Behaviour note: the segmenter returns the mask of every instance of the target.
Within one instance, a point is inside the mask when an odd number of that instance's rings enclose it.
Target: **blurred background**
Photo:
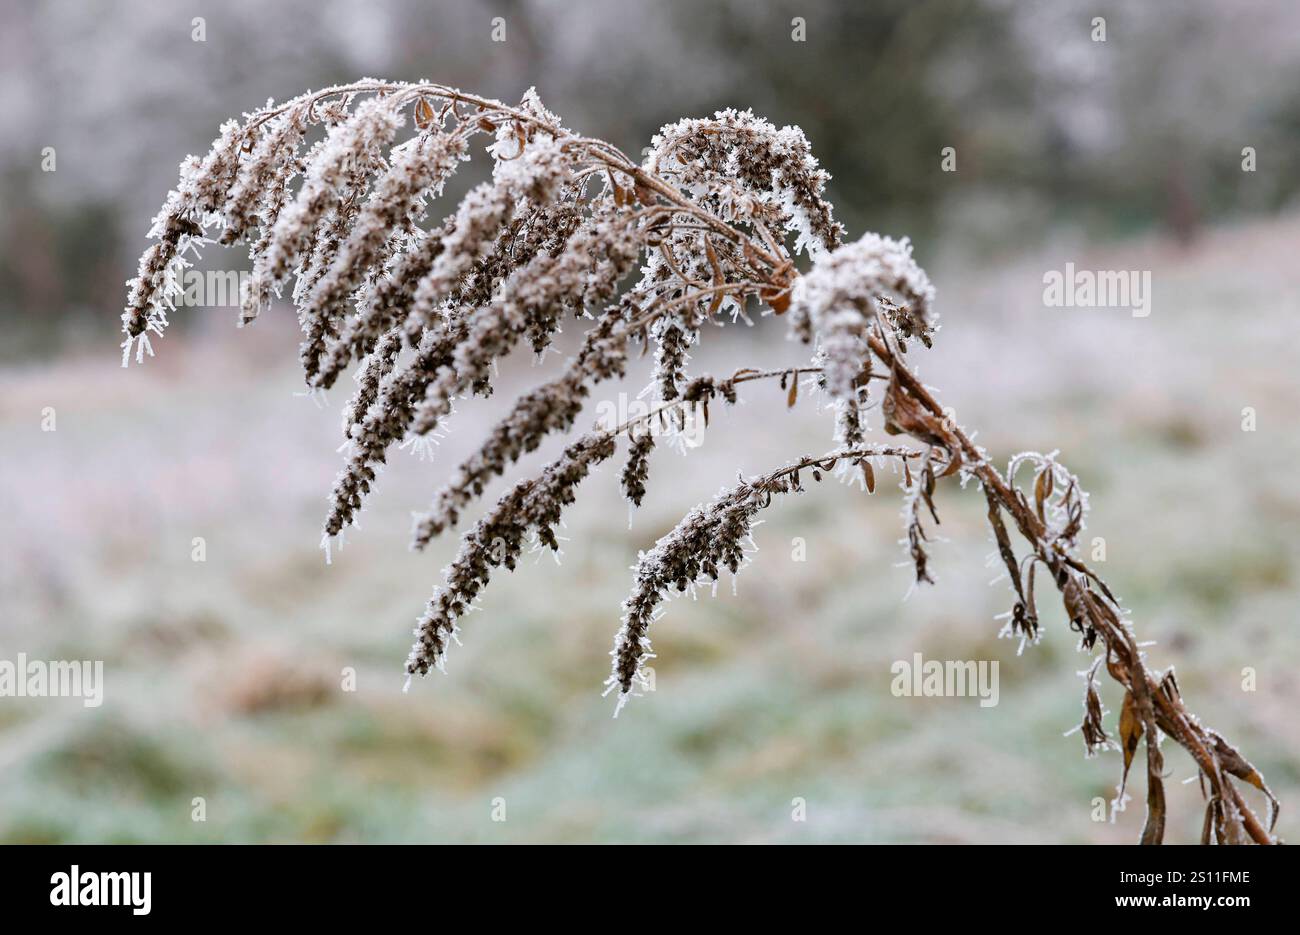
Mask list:
[[[656,690],[613,720],[600,688],[635,556],[725,482],[831,446],[831,420],[806,393],[791,411],[776,386],[754,385],[687,459],[662,448],[652,461],[650,495],[629,524],[613,468],[592,477],[569,515],[564,555],[495,580],[441,674],[401,691],[410,627],[456,543],[409,554],[408,522],[516,392],[545,379],[524,354],[506,362],[496,398],[465,403],[431,464],[397,453],[349,546],[327,567],[315,546],[338,456],[340,394],[323,410],[297,395],[296,328],[285,309],[237,333],[234,308],[183,308],[145,367],[118,368],[118,315],[150,222],[188,152],[202,153],[222,119],[313,87],[367,76],[438,81],[513,102],[531,84],[568,125],[637,153],[662,123],[734,105],[803,128],[833,179],[829,193],[849,231],[909,235],[937,286],[943,331],[919,368],[999,463],[1021,449],[1059,450],[1093,495],[1088,534],[1105,538],[1104,576],[1128,605],[1155,666],[1175,665],[1188,705],[1253,759],[1285,803],[1279,831],[1294,838],[1300,793],[1300,555],[1298,309],[1300,302],[1300,9],[1287,0],[1014,3],[1004,0],[739,3],[359,0],[87,3],[18,0],[0,13],[0,607],[0,658],[104,660],[105,700],[0,698],[0,841],[680,841],[1105,842],[1137,839],[1145,787],[1135,776],[1131,809],[1099,823],[1095,801],[1114,797],[1119,755],[1085,759],[1077,734],[1085,657],[1044,589],[1045,640],[1018,656],[993,617],[1007,608],[977,490],[941,489],[942,540],[931,553],[938,585],[909,595],[895,489],[883,482],[874,496],[828,483],[767,513],[752,566],[714,598],[675,601],[656,628]],[[1000,661],[1000,702],[892,696],[890,664],[919,652],[932,659]],[[1072,261],[1078,269],[1151,270],[1152,312],[1043,306],[1043,275]],[[707,334],[694,359],[699,372],[800,363],[779,321]],[[1168,745],[1170,841],[1197,839],[1202,806],[1191,760]],[[212,246],[204,260],[216,269],[246,268],[244,255]],[[636,397],[643,369],[595,400]],[[1121,697],[1103,685],[1112,729]],[[506,42],[492,42],[493,17],[505,17]]]

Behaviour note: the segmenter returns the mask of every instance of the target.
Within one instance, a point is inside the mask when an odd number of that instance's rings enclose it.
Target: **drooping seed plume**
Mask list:
[[[665,125],[638,163],[609,143],[567,129],[531,88],[515,106],[441,85],[364,79],[274,104],[225,123],[205,156],[189,156],[153,225],[123,312],[123,366],[152,355],[180,295],[180,276],[206,243],[247,244],[253,270],[241,297],[240,324],[250,324],[282,299],[294,305],[303,335],[299,356],[308,390],[320,394],[353,369],[357,388],[343,411],[343,463],[328,498],[322,538],[325,548],[355,522],[394,445],[426,449],[466,396],[491,393],[497,365],[519,347],[545,352],[568,322],[582,330],[582,341],[555,374],[517,397],[415,518],[412,545],[420,548],[457,526],[494,480],[551,436],[570,432],[582,419],[594,386],[624,379],[633,354],[654,352],[649,411],[620,425],[597,426],[571,442],[535,477],[519,479],[467,530],[417,624],[405,671],[412,676],[440,667],[467,611],[479,605],[496,569],[513,570],[525,549],[560,549],[556,528],[583,481],[627,443],[619,484],[632,506],[647,496],[657,431],[736,400],[743,383],[778,381],[793,408],[805,389],[833,409],[832,450],[747,477],[694,510],[639,558],[615,640],[607,686],[621,708],[644,680],[651,626],[669,596],[742,570],[758,512],[828,476],[855,480],[871,495],[886,468],[899,476],[905,550],[917,586],[935,580],[931,543],[942,488],[956,482],[983,490],[993,553],[1010,581],[1011,607],[1001,634],[1031,648],[1043,633],[1036,583],[1055,588],[1080,651],[1088,655],[1081,731],[1088,754],[1118,746],[1123,760],[1117,808],[1139,749],[1147,762],[1144,843],[1162,841],[1167,817],[1162,736],[1189,752],[1206,798],[1203,841],[1272,843],[1278,805],[1258,769],[1187,710],[1172,669],[1154,672],[1120,601],[1078,553],[1089,502],[1077,479],[1053,454],[1017,454],[1001,472],[914,373],[908,349],[929,348],[937,332],[934,289],[907,241],[869,233],[847,244],[824,191],[828,180],[803,132],[734,109]],[[808,356],[776,371],[743,368],[724,380],[691,372],[691,352],[706,333],[758,315],[788,315],[788,330]],[[448,211],[431,210],[460,164],[477,156],[491,161],[491,174]],[[1108,731],[1097,676],[1103,666],[1122,696],[1117,723]],[[1269,804],[1266,821],[1251,810],[1238,783],[1256,788]],[[897,439],[889,445],[867,443],[874,428]]]

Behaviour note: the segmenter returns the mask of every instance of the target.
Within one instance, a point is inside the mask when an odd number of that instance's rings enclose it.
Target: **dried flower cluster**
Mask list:
[[[614,671],[606,682],[610,689],[618,688],[620,708],[638,684],[644,684],[643,663],[653,657],[647,633],[665,597],[672,591],[684,592],[700,583],[716,583],[723,569],[735,575],[745,561],[754,516],[771,504],[774,495],[802,492],[801,476],[806,470],[819,483],[823,474],[854,465],[874,474],[869,459],[894,458],[905,464],[920,453],[906,448],[875,448],[838,450],[819,457],[804,458],[770,474],[739,483],[735,488],[725,491],[708,504],[697,507],[650,551],[640,556],[633,593],[624,603],[625,617],[614,644]]]
[[[891,462],[902,476],[904,540],[918,583],[930,581],[926,526],[939,523],[934,494],[942,478],[978,483],[986,495],[991,533],[1011,583],[1013,602],[1003,633],[1029,645],[1041,635],[1034,580],[1040,566],[1058,591],[1082,650],[1099,655],[1086,674],[1083,735],[1089,754],[1111,745],[1094,676],[1101,664],[1125,692],[1118,729],[1125,774],[1145,738],[1148,797],[1143,841],[1162,841],[1164,824],[1162,733],[1190,751],[1206,794],[1205,841],[1271,843],[1277,805],[1256,769],[1186,709],[1172,672],[1152,673],[1116,598],[1077,554],[1088,502],[1074,477],[1051,455],[1021,454],[1001,473],[942,408],[905,362],[908,345],[930,345],[936,329],[932,286],[906,243],[871,234],[846,246],[823,191],[826,179],[801,131],[730,110],[664,127],[639,165],[612,145],[567,130],[530,90],[516,107],[437,85],[366,80],[301,96],[225,123],[207,156],[182,162],[180,182],[156,219],[123,315],[123,363],[149,355],[180,294],[180,274],[205,242],[248,243],[254,272],[242,295],[241,323],[253,322],[294,277],[291,293],[303,334],[301,359],[308,387],[322,392],[354,366],[357,389],[344,411],[345,456],[323,527],[326,549],[354,521],[393,445],[426,446],[464,395],[491,393],[495,363],[522,344],[542,353],[569,317],[587,322],[583,344],[554,379],[520,396],[414,522],[416,549],[457,524],[491,480],[549,436],[573,428],[595,384],[624,376],[629,354],[653,348],[655,405],[647,415],[580,436],[536,477],[518,481],[468,532],[415,629],[408,674],[442,666],[447,647],[496,568],[513,569],[526,548],[559,548],[555,530],[583,478],[628,440],[622,485],[628,501],[639,505],[649,481],[655,422],[680,425],[688,408],[735,402],[742,383],[778,379],[795,405],[801,377],[836,408],[836,448],[740,482],[695,510],[639,560],[607,683],[621,707],[642,680],[650,625],[668,596],[737,572],[746,561],[754,517],[777,496],[801,492],[804,477],[855,476],[873,493],[878,469]],[[725,380],[689,374],[689,353],[704,326],[757,312],[789,316],[791,334],[809,348],[811,360],[780,371],[741,370]],[[482,136],[493,173],[441,221],[431,220],[428,206],[472,150]],[[867,407],[878,404],[885,433],[912,440],[914,447],[865,445]],[[1249,808],[1233,779],[1257,786],[1270,801],[1267,825]],[[806,251],[812,268],[800,276],[795,259]]]

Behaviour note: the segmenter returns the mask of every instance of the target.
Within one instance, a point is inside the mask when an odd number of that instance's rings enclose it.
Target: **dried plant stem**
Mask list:
[[[921,451],[894,446],[870,446],[836,450],[820,456],[806,456],[769,473],[742,481],[693,511],[639,559],[633,592],[624,603],[623,624],[614,639],[612,671],[606,682],[606,692],[618,690],[616,716],[638,687],[648,684],[642,666],[654,657],[647,631],[660,613],[662,602],[671,591],[683,592],[698,585],[715,583],[724,569],[736,574],[745,560],[745,543],[749,540],[755,515],[770,505],[774,496],[802,492],[801,475],[807,470],[818,483],[824,474],[847,462],[863,465],[876,458],[897,458],[902,464],[925,455]]]
[[[557,130],[555,125],[524,110],[511,107],[494,99],[477,96],[448,86],[422,82],[417,84],[390,82],[360,82],[329,88],[287,104],[261,112],[247,127],[250,131],[295,105],[304,104],[309,110],[325,100],[369,93],[397,95],[396,101],[398,106],[425,96],[434,97],[492,112],[549,132]],[[709,228],[738,243],[748,240],[742,232],[714,215],[702,210],[681,193],[655,176],[646,173],[615,146],[598,138],[572,137],[567,145],[583,148],[609,168],[624,173],[636,183],[665,198],[676,208],[698,218]],[[780,262],[765,251],[756,249],[756,254],[775,268]]]
[[[666,125],[636,165],[617,146],[567,130],[530,88],[516,107],[441,85],[364,80],[307,94],[223,124],[208,154],[183,161],[180,180],[157,216],[123,313],[123,364],[149,356],[181,294],[179,276],[200,244],[248,243],[254,272],[241,294],[241,323],[252,323],[295,276],[292,295],[304,336],[299,355],[310,391],[320,394],[355,364],[359,386],[345,412],[345,461],[332,490],[321,542],[328,550],[354,522],[393,444],[427,450],[460,397],[492,393],[496,365],[524,341],[539,355],[548,350],[567,315],[587,331],[559,377],[522,394],[416,519],[411,545],[418,549],[458,523],[460,513],[526,452],[575,425],[596,383],[624,378],[632,348],[654,349],[654,401],[647,412],[577,438],[536,477],[519,480],[467,533],[416,627],[406,672],[421,675],[442,664],[448,642],[497,567],[513,568],[526,545],[560,549],[555,529],[582,480],[629,439],[621,487],[633,507],[645,495],[656,421],[686,427],[688,406],[700,406],[706,428],[711,399],[735,402],[739,383],[777,378],[794,407],[803,374],[834,407],[837,449],[741,482],[694,510],[640,559],[615,644],[609,686],[624,704],[650,655],[647,631],[667,594],[741,568],[753,518],[779,494],[801,492],[801,474],[858,466],[868,492],[875,491],[873,458],[893,458],[901,466],[906,542],[918,582],[930,582],[925,525],[937,521],[936,480],[954,474],[980,481],[988,503],[988,521],[1016,598],[1004,633],[1030,643],[1040,635],[1033,583],[1039,564],[1051,574],[1084,651],[1101,639],[1108,672],[1126,691],[1118,729],[1123,765],[1117,807],[1137,748],[1145,735],[1148,797],[1144,843],[1164,839],[1162,731],[1188,750],[1199,767],[1207,800],[1203,840],[1270,843],[1278,805],[1259,773],[1225,740],[1186,711],[1171,669],[1158,678],[1148,670],[1124,613],[1103,581],[1075,555],[1087,496],[1054,455],[1018,454],[1000,474],[910,370],[903,356],[909,344],[929,347],[937,330],[933,287],[907,242],[869,233],[847,245],[824,192],[827,179],[802,131],[731,109]],[[689,375],[689,355],[706,325],[746,319],[753,309],[788,318],[792,336],[815,347],[811,361],[781,370],[742,369],[725,380]],[[427,207],[483,135],[493,170],[441,223],[430,222]],[[1099,662],[1087,671],[1083,736],[1089,754],[1110,746],[1094,676]],[[867,401],[882,380],[884,431],[919,441],[919,449],[866,444]],[[1268,828],[1248,808],[1233,778],[1255,785],[1270,801]],[[1035,470],[1031,497],[1018,486],[1017,468]],[[1004,515],[1030,548],[1018,559]],[[795,266],[801,252],[812,261],[804,275]],[[416,132],[398,141],[409,119]]]
[[[798,379],[798,375],[823,372],[821,367],[792,367],[787,369],[759,371],[743,368],[737,371],[729,378],[716,384],[718,393],[725,393],[727,388],[754,381],[768,379]],[[648,424],[659,418],[697,402],[702,405],[707,405],[707,399],[687,399],[683,398],[659,405],[647,412],[628,419],[614,428],[606,431],[615,436],[627,433],[639,426]],[[715,385],[711,378],[703,378],[711,386]]]
[[[959,452],[993,500],[1012,517],[1019,532],[1031,545],[1034,556],[1045,564],[1064,597],[1068,585],[1077,583],[1079,574],[1096,584],[1102,593],[1089,592],[1083,595],[1089,624],[1101,634],[1106,650],[1107,668],[1113,678],[1134,695],[1143,720],[1149,769],[1148,823],[1143,833],[1143,843],[1159,843],[1163,840],[1164,818],[1162,773],[1163,759],[1158,744],[1157,727],[1189,751],[1212,790],[1209,810],[1225,798],[1232,803],[1236,818],[1254,843],[1276,844],[1270,830],[1276,820],[1277,801],[1258,773],[1215,733],[1204,728],[1186,708],[1177,691],[1168,691],[1148,670],[1130,629],[1122,624],[1110,592],[1098,575],[1080,560],[1062,552],[1047,538],[1046,528],[1019,491],[1011,487],[960,427],[949,417],[933,395],[877,331],[867,338],[871,350],[890,367],[894,376],[910,396],[919,402],[931,418],[924,422],[928,431],[937,434],[950,451]],[[1269,828],[1264,827],[1231,781],[1231,774],[1254,784],[1268,797],[1272,815]],[[1220,843],[1231,836],[1230,819],[1221,821]],[[1228,763],[1219,754],[1222,747]]]

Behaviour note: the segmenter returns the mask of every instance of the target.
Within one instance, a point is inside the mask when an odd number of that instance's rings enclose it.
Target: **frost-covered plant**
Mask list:
[[[1148,792],[1143,842],[1162,841],[1165,821],[1161,735],[1171,737],[1194,757],[1207,801],[1203,841],[1270,843],[1278,805],[1256,769],[1186,709],[1172,670],[1153,673],[1113,592],[1077,555],[1088,502],[1075,477],[1051,455],[1017,454],[1004,474],[944,411],[906,362],[909,345],[929,346],[936,330],[933,289],[906,242],[870,234],[847,245],[823,193],[826,178],[801,131],[733,110],[665,126],[639,165],[610,144],[566,129],[530,90],[515,107],[443,86],[364,80],[275,104],[223,125],[208,155],[183,161],[180,182],[157,217],[124,313],[123,363],[149,355],[180,293],[180,275],[201,243],[249,243],[254,271],[242,294],[241,323],[252,322],[289,282],[304,338],[300,357],[310,389],[323,392],[355,364],[357,388],[345,411],[345,462],[330,497],[322,544],[327,548],[352,524],[394,444],[427,445],[462,395],[491,393],[495,363],[520,345],[547,350],[566,317],[585,322],[584,340],[556,378],[520,396],[476,452],[457,467],[414,526],[415,549],[456,525],[491,480],[550,435],[572,429],[595,383],[623,377],[630,352],[654,347],[656,403],[645,416],[581,435],[535,477],[520,480],[463,535],[460,550],[419,620],[406,669],[413,676],[441,666],[459,623],[498,568],[513,569],[526,548],[558,548],[555,528],[591,468],[614,457],[624,435],[630,452],[621,480],[629,502],[642,501],[656,439],[651,423],[677,421],[719,399],[730,405],[747,381],[780,380],[793,404],[802,376],[834,403],[837,447],[740,482],[690,513],[639,560],[606,684],[621,705],[643,685],[650,629],[666,597],[741,569],[756,515],[781,496],[801,492],[805,478],[853,472],[874,493],[877,470],[890,463],[901,471],[906,545],[918,583],[930,581],[926,526],[938,522],[934,499],[939,480],[975,481],[984,491],[992,534],[1014,597],[1003,634],[1031,644],[1040,637],[1035,578],[1048,575],[1085,652],[1098,654],[1086,677],[1082,733],[1088,754],[1118,745],[1125,775],[1144,737]],[[812,351],[812,359],[778,371],[742,370],[725,379],[687,374],[688,353],[704,325],[745,318],[755,309],[789,317],[792,334]],[[428,205],[471,152],[474,137],[485,137],[493,171],[441,222],[429,222]],[[1094,674],[1101,664],[1124,691],[1115,743],[1106,732]],[[878,404],[885,433],[910,439],[913,446],[867,445],[864,412]],[[1248,807],[1233,778],[1255,785],[1270,802],[1267,825]],[[812,268],[800,276],[794,259],[806,251]]]

